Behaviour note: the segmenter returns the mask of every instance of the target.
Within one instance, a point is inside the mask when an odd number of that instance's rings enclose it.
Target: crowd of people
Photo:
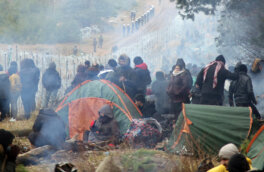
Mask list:
[[[195,65],[186,65],[183,59],[179,58],[168,75],[158,70],[155,75],[156,79],[152,82],[151,74],[147,65],[139,55],[133,59],[134,67],[131,67],[131,59],[125,54],[121,54],[117,61],[111,58],[105,66],[97,64],[92,65],[88,60],[78,66],[77,72],[70,86],[66,89],[65,95],[77,86],[87,80],[98,80],[103,79],[108,80],[122,89],[134,102],[145,118],[151,117],[160,120],[162,115],[167,114],[173,115],[173,124],[177,121],[179,115],[182,109],[182,103],[187,103],[223,106],[224,96],[224,86],[227,79],[232,80],[229,90],[229,100],[230,106],[247,107],[251,107],[257,119],[261,119],[261,116],[255,106],[257,103],[254,93],[251,79],[247,72],[247,66],[239,62],[235,67],[233,73],[225,68],[225,59],[223,55],[219,55],[215,60],[200,69]],[[36,109],[35,97],[38,90],[38,86],[40,78],[40,71],[35,65],[33,59],[23,59],[20,64],[21,69],[18,73],[18,66],[16,62],[11,62],[9,69],[5,72],[0,64],[0,103],[1,121],[10,114],[12,118],[17,118],[17,99],[21,96],[26,119],[30,118],[31,113]],[[55,62],[51,62],[42,76],[42,83],[45,90],[45,98],[38,116],[33,127],[33,132],[28,136],[31,144],[38,147],[48,144],[59,148],[66,139],[65,125],[53,109],[44,109],[56,105],[57,94],[62,82],[60,75],[57,71]],[[92,123],[90,132],[88,134],[88,140],[94,142],[107,141],[111,140],[111,143],[117,144],[120,137],[120,131],[111,106],[105,105],[98,112],[99,118]],[[219,156],[223,158],[223,165],[211,170],[215,172],[217,168],[226,169],[234,159],[239,158],[244,160],[248,160],[241,156],[234,145],[230,145],[220,150]],[[1,143],[3,147],[3,151],[7,152],[8,145],[12,143],[13,137],[10,133],[0,130],[0,134],[7,135],[10,139],[9,143]],[[16,157],[19,151],[17,147],[10,147],[14,154],[9,156]],[[230,151],[235,153],[231,155]]]
[[[196,65],[185,65],[184,59],[178,59],[169,74],[165,74],[161,71],[157,71],[155,75],[156,79],[152,82],[151,74],[146,63],[138,56],[133,59],[134,68],[131,67],[131,60],[126,54],[121,54],[117,61],[111,58],[105,66],[97,64],[91,65],[88,60],[78,66],[76,75],[71,83],[70,87],[66,89],[65,94],[71,91],[74,87],[87,80],[92,80],[105,79],[110,81],[118,86],[125,91],[136,104],[142,112],[145,117],[159,116],[156,114],[174,114],[176,120],[181,111],[182,103],[188,103],[210,105],[216,105],[223,106],[224,97],[224,90],[225,80],[232,80],[229,90],[229,102],[230,106],[251,107],[257,118],[260,120],[261,116],[256,107],[257,102],[254,93],[251,79],[247,72],[247,66],[239,62],[232,72],[225,68],[225,58],[221,55],[200,70]],[[17,63],[15,61],[11,62],[8,71],[3,71],[3,67],[0,65],[0,79],[1,83],[0,88],[0,101],[1,120],[11,113],[11,117],[16,118],[17,114],[17,101],[19,96],[21,96],[26,118],[29,118],[31,113],[36,109],[35,97],[38,90],[38,86],[40,77],[40,70],[35,65],[33,59],[25,59],[20,63],[21,68],[19,72]],[[46,93],[41,106],[45,108],[56,104],[57,93],[61,86],[61,78],[56,69],[56,65],[53,61],[42,75],[42,83]],[[150,101],[149,97],[154,96],[155,101]]]

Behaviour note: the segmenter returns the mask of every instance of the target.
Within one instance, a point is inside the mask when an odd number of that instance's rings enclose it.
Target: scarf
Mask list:
[[[215,88],[217,84],[217,79],[218,73],[220,70],[223,65],[224,67],[224,63],[220,61],[214,61],[212,62],[205,67],[203,75],[203,82],[205,81],[207,74],[207,73],[209,69],[212,65],[217,64],[216,67],[214,74],[213,83],[213,88]]]
[[[178,72],[173,71],[172,75],[175,76],[176,76],[184,72],[186,70],[182,70]]]
[[[145,70],[149,69],[148,68],[146,64],[144,63],[137,65],[134,67],[139,68]]]

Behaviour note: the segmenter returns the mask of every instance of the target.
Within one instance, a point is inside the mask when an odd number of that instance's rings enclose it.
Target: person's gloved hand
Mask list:
[[[13,145],[11,146],[10,147],[8,151],[7,150],[8,161],[10,161],[15,162],[18,155],[20,151],[20,149],[17,145]]]

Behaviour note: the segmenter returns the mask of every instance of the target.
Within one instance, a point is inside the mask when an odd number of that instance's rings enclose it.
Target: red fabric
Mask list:
[[[224,63],[220,61],[214,61],[212,62],[205,67],[203,75],[203,81],[205,81],[207,74],[208,70],[212,65],[217,64],[214,75],[213,84],[213,88],[215,88],[217,84],[217,79],[218,73],[220,70],[223,65],[224,67]]]
[[[134,66],[137,68],[144,69],[142,70],[147,70],[148,68],[148,66],[144,63],[143,63],[139,65]]]
[[[108,146],[112,147],[116,147],[115,146],[114,144],[108,144]]]
[[[93,127],[95,123],[95,121],[92,121],[90,125],[90,127]]]

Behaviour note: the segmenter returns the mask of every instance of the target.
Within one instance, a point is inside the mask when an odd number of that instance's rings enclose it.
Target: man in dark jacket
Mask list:
[[[40,70],[36,67],[33,60],[31,59],[25,59],[21,62],[20,67],[21,65],[20,77],[22,86],[21,95],[23,106],[24,106],[25,116],[27,119],[30,118],[30,114],[35,110],[36,106],[35,97],[38,90],[38,86],[40,74]]]
[[[38,116],[34,123],[33,128],[33,130],[28,137],[32,145],[36,147],[40,147],[46,145],[50,145],[55,147],[56,148],[60,148],[63,144],[65,142],[66,136],[66,132],[65,125],[62,120],[53,109],[41,109]]]
[[[114,118],[113,109],[109,106],[111,105],[104,105],[99,111],[99,117],[91,126],[91,132],[90,130],[88,141],[91,142],[96,142],[109,141],[113,144],[118,144],[119,140],[120,134],[119,126],[117,122]]]
[[[156,113],[155,106],[154,102],[149,102],[145,100],[145,96],[142,94],[137,94],[134,99],[135,103],[139,109],[142,113],[144,118],[152,117],[156,116]]]
[[[216,59],[216,60],[207,65],[206,67],[201,70],[197,77],[196,86],[196,87],[201,89],[201,97],[200,104],[215,105],[221,105],[223,104],[224,94],[224,88],[225,80],[228,79],[234,80],[238,78],[237,74],[232,73],[225,68],[225,59],[223,55],[219,55]]]
[[[42,79],[42,83],[44,87],[46,90],[46,94],[44,104],[44,106],[42,107],[47,108],[48,106],[49,101],[51,98],[51,105],[55,105],[56,101],[57,93],[59,89],[61,86],[61,78],[59,74],[56,70],[56,64],[53,62],[49,64],[49,68],[44,72]]]
[[[251,79],[247,74],[247,66],[243,64],[241,64],[238,68],[239,75],[238,80],[232,81],[230,85],[229,92],[229,100],[230,106],[234,106],[234,102],[233,99],[234,97],[236,106],[247,107],[251,107],[253,112],[259,120],[261,117],[261,116],[259,112],[255,106],[257,103],[254,93]]]
[[[151,89],[153,94],[155,95],[155,106],[158,113],[163,114],[168,114],[169,112],[169,97],[166,91],[168,87],[169,81],[165,79],[165,76],[163,72],[162,71],[158,71],[157,73],[156,71],[156,81],[153,82],[152,85]]]
[[[0,121],[1,121],[8,115],[9,111],[10,95],[10,83],[8,74],[5,74],[7,73],[3,71],[3,68],[1,64],[0,67],[0,113],[1,111]]]
[[[116,68],[114,72],[109,72],[106,77],[106,79],[112,82],[118,86],[122,89],[133,99],[136,94],[136,85],[135,87],[136,81],[136,76],[134,71],[130,66],[130,59],[127,55],[123,54],[119,57],[118,61],[119,67]]]
[[[141,57],[138,56],[134,58],[135,69],[134,67],[134,69],[136,77],[136,81],[135,81],[137,89],[137,94],[146,94],[146,89],[148,84],[149,85],[151,82],[150,71],[149,73],[148,66],[143,61]]]

